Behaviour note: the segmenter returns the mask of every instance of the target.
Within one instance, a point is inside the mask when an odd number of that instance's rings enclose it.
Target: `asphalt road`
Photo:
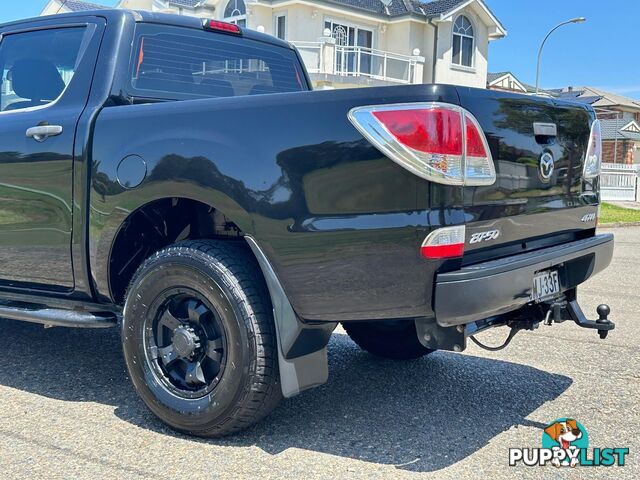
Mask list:
[[[263,423],[230,439],[202,441],[173,433],[151,415],[135,395],[127,379],[116,331],[45,330],[40,326],[2,320],[0,376],[0,477],[5,478],[193,478],[457,478],[538,478],[558,475],[563,478],[640,478],[640,420],[638,290],[640,283],[640,227],[615,229],[617,242],[613,266],[581,288],[580,297],[584,310],[592,314],[600,300],[609,302],[618,328],[603,342],[594,333],[566,323],[519,334],[507,350],[490,354],[472,345],[463,354],[439,353],[407,364],[378,360],[359,350],[344,334],[336,334],[330,345],[330,383],[285,402]],[[631,450],[626,468],[583,468],[557,470],[553,467],[508,467],[509,447],[540,447],[543,426],[558,417],[575,417],[587,428],[591,447],[627,447]],[[485,333],[484,341],[497,343],[506,333],[500,331]]]

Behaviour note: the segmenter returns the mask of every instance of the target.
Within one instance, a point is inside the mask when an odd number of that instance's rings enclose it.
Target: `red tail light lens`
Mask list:
[[[441,259],[462,257],[464,252],[466,227],[460,224],[459,226],[447,227],[435,230],[428,235],[421,246],[421,256],[428,259]]]
[[[207,30],[219,31],[222,32],[236,34],[240,34],[241,32],[240,27],[236,24],[215,20],[203,19],[203,28]]]
[[[496,174],[494,165],[486,139],[476,119],[470,113],[464,113],[466,146],[465,153],[465,185],[490,185],[494,183],[496,179]]]
[[[463,242],[458,244],[447,245],[431,246],[423,246],[421,249],[421,254],[424,258],[431,259],[438,259],[455,258],[462,257],[464,253],[464,246]]]
[[[404,145],[419,152],[446,155],[462,155],[462,138],[460,114],[454,110],[434,108],[434,109],[398,110],[374,111],[373,115],[384,125],[395,138]]]
[[[392,160],[418,176],[438,183],[458,185],[489,185],[495,183],[496,177],[494,165],[486,139],[477,121],[469,112],[458,106],[434,102],[423,104],[405,104],[359,107],[352,109],[349,113],[349,118],[353,125],[374,145]]]
[[[465,117],[466,148],[466,153],[468,156],[479,157],[487,157],[487,152],[485,148],[483,139],[481,138],[481,134],[476,125],[467,117]]]

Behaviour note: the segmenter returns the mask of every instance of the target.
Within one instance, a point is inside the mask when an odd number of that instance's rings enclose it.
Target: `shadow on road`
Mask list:
[[[405,470],[421,472],[438,470],[458,462],[483,447],[499,433],[516,425],[533,425],[525,418],[533,411],[562,394],[573,383],[570,378],[518,364],[460,354],[438,352],[420,360],[403,363],[380,360],[361,351],[344,335],[335,335],[330,344],[330,382],[324,386],[287,400],[270,416],[254,428],[229,438],[209,440],[196,439],[174,433],[147,411],[129,383],[121,354],[118,331],[87,331],[56,328],[48,331],[37,325],[1,320],[3,361],[0,367],[0,385],[66,401],[91,401],[115,406],[115,415],[123,420],[159,433],[220,446],[243,446],[254,445],[273,455],[290,448],[303,449],[375,463],[393,465]]]

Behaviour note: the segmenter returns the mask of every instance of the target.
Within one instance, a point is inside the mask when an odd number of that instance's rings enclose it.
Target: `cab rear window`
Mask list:
[[[131,85],[134,96],[167,99],[180,99],[237,96],[300,91],[307,89],[298,59],[293,50],[283,47],[232,35],[183,28],[140,24],[138,28],[134,52],[131,64]]]

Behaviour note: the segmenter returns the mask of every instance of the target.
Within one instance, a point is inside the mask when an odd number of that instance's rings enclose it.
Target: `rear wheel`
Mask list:
[[[162,420],[177,430],[200,436],[220,436],[246,428],[268,414],[277,404],[281,397],[278,373],[276,342],[270,303],[266,286],[254,258],[245,246],[229,241],[190,241],[171,246],[155,254],[140,267],[133,279],[127,295],[123,324],[123,344],[126,363],[135,388],[147,406]]]
[[[425,347],[419,342],[414,320],[403,320],[401,321],[369,321],[343,322],[343,326],[350,338],[361,348],[376,356],[398,360],[406,360],[419,358],[435,351]]]

